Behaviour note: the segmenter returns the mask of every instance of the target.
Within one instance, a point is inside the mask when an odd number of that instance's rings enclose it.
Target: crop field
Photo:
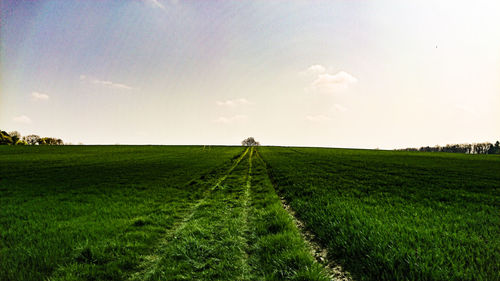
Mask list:
[[[292,148],[264,147],[259,149],[263,158],[268,164],[269,173],[280,194],[285,198],[311,231],[315,233],[332,256],[342,264],[359,280],[500,280],[500,157],[495,155],[469,155],[457,154],[309,148]]]
[[[288,213],[284,210],[270,182],[261,159],[250,149],[239,147],[221,147],[93,146],[41,147],[0,147],[0,280],[283,280],[327,280],[325,271],[314,259]]]
[[[500,280],[500,156],[310,148],[260,147],[147,146],[46,146],[16,147],[0,146],[0,280],[336,280],[329,265],[331,261],[342,266],[354,280]],[[323,252],[327,252],[326,261],[318,257],[306,233],[310,232]]]

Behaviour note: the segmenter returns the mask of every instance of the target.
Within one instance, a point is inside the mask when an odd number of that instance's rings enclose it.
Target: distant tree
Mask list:
[[[259,146],[260,144],[259,142],[255,141],[256,140],[252,137],[249,137],[247,138],[240,143],[244,146]]]
[[[472,154],[472,145],[470,144],[462,144],[461,146],[463,147],[464,151],[464,153],[468,154]]]
[[[26,141],[22,140],[18,140],[15,144],[16,145],[28,145]]]
[[[37,144],[40,145],[45,145],[47,144],[46,139],[45,137],[41,137],[37,140]]]
[[[488,154],[488,150],[489,151],[492,146],[493,148],[493,144],[492,144],[488,142],[484,142],[486,143],[482,143],[480,144],[481,150],[481,154]]]
[[[63,141],[60,139],[58,139],[50,137],[43,137],[38,140],[38,144],[41,145],[63,145]]]
[[[13,145],[14,143],[11,136],[6,132],[0,130],[0,145]]]
[[[495,144],[490,146],[488,152],[488,154],[500,154],[500,143],[498,140]]]
[[[11,137],[13,141],[13,144],[16,144],[20,139],[21,141],[21,134],[17,131],[12,131],[10,132],[9,133],[9,134]]]
[[[33,134],[26,136],[23,137],[23,141],[24,141],[29,145],[34,145],[39,144],[40,139],[41,140],[40,136]]]

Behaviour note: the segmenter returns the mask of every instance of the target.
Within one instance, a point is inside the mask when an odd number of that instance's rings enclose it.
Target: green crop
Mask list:
[[[229,147],[204,147],[112,146],[78,147],[18,147],[2,148],[0,200],[0,280],[251,280],[328,280],[322,266],[317,264],[288,213],[284,210],[268,178],[264,164],[253,148]]]
[[[267,161],[270,176],[279,191],[289,202],[309,229],[316,233],[322,244],[328,248],[332,258],[344,265],[358,280],[500,280],[500,157],[492,155],[468,155],[441,153],[400,152],[338,149],[262,147],[260,151],[263,158]]]
[[[311,248],[303,238],[292,217],[283,207],[279,195],[284,197],[308,230],[328,252],[328,258],[342,265],[357,280],[500,280],[500,156],[310,148],[165,146],[6,146],[0,149],[0,280],[331,280],[331,270],[315,260]]]
[[[135,269],[142,260],[142,256],[150,252],[162,236],[169,231],[186,215],[194,200],[201,197],[207,187],[201,178],[217,168],[229,164],[231,158],[241,153],[241,148],[216,147],[209,150],[201,147],[111,146],[72,146],[54,147],[41,146],[37,147],[0,147],[0,280],[78,280],[107,279],[120,280]]]

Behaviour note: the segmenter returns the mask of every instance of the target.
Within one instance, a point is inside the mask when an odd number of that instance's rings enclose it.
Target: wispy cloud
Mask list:
[[[21,116],[17,116],[13,118],[13,122],[14,121],[18,123],[27,124],[31,124],[32,122],[31,118],[27,117],[29,116],[23,115],[19,115]]]
[[[306,120],[313,122],[322,122],[331,120],[331,118],[325,115],[319,114],[321,115],[308,115],[306,116]]]
[[[170,0],[166,1],[162,0],[163,1],[157,0],[142,0],[142,1],[155,8],[158,8],[166,11],[167,9],[165,8],[167,8],[164,3],[167,2],[171,5],[177,5],[179,2],[179,0]]]
[[[311,65],[310,67],[303,71],[299,73],[300,75],[307,76],[317,75],[322,74],[326,72],[326,68],[324,66],[317,64],[315,65]]]
[[[312,65],[307,69],[299,73],[311,77],[315,77],[306,90],[327,93],[332,93],[343,90],[347,89],[351,85],[359,81],[354,76],[344,71],[337,72],[336,74],[330,74],[326,67],[319,65]]]
[[[245,115],[236,115],[227,117],[223,116],[219,117],[212,122],[224,124],[229,124],[245,120],[247,119],[247,116]]]
[[[223,101],[217,101],[216,104],[220,106],[227,106],[232,107],[240,105],[252,105],[253,103],[244,98],[240,98],[240,99],[227,100]]]
[[[321,92],[325,92],[329,93],[334,92],[341,90],[347,89],[350,85],[357,82],[357,79],[349,73],[341,71],[333,75],[327,73],[319,75],[311,84],[311,89],[316,90]]]
[[[158,0],[143,0],[147,3],[153,6],[154,7],[159,8],[165,10],[165,6]]]
[[[33,101],[38,101],[43,100],[41,101],[48,100],[50,98],[49,95],[37,92],[32,92],[31,96]]]
[[[80,74],[80,79],[81,81],[85,81],[89,83],[103,86],[109,88],[113,89],[128,90],[133,90],[136,88],[126,85],[127,84],[118,83],[110,81],[97,79],[96,78],[92,78],[82,74],[81,76]]]

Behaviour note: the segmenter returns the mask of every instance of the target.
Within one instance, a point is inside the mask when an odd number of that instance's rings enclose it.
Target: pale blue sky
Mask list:
[[[379,148],[388,148],[468,142],[494,141],[500,137],[500,1],[356,1],[169,1],[165,0],[123,1],[9,1],[1,0],[0,129],[62,138],[66,141],[90,144],[236,144],[245,137],[253,136],[264,144]]]

